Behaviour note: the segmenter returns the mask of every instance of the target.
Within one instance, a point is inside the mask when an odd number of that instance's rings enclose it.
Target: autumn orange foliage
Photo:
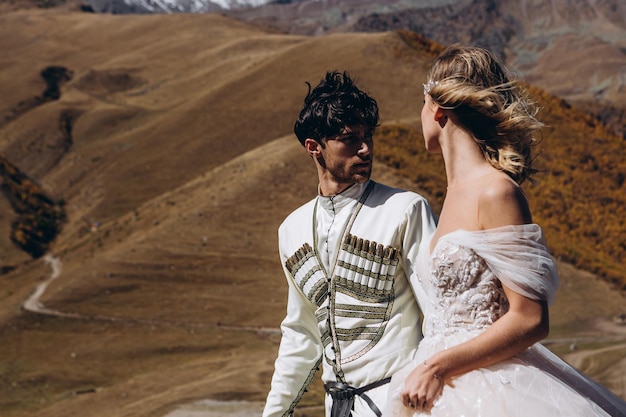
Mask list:
[[[0,176],[1,182],[0,189],[6,196],[18,217],[12,222],[11,239],[14,243],[35,258],[44,255],[49,245],[58,234],[66,218],[62,202],[55,201],[46,195],[40,186],[21,172],[18,168],[5,158],[0,156]]]
[[[421,34],[405,29],[401,29],[396,32],[403,41],[413,49],[422,53],[430,56],[434,58],[442,52],[445,48],[445,46],[430,39]]]
[[[541,138],[535,149],[535,167],[539,169],[535,184],[525,183],[523,187],[528,197],[534,216],[534,221],[542,226],[555,257],[597,274],[618,287],[626,290],[626,210],[624,186],[626,163],[623,140],[590,116],[572,107],[565,102],[535,87],[528,87],[529,93],[542,108],[540,117],[545,124]],[[400,174],[410,179],[430,197],[433,208],[436,212],[440,211],[446,188],[443,161],[440,154],[428,154],[424,149],[421,131],[402,125],[381,126],[377,132],[377,157],[384,163],[397,169]]]

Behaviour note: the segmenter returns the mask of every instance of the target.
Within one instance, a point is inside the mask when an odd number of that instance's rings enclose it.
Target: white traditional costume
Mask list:
[[[481,333],[507,311],[508,303],[501,283],[516,292],[532,299],[552,301],[558,286],[558,277],[555,263],[544,243],[543,235],[539,226],[532,224],[477,231],[458,230],[443,236],[438,240],[432,254],[426,249],[419,255],[418,272],[423,291],[417,292],[424,314],[424,336],[413,363],[392,378],[386,417],[530,417],[626,417],[626,402],[583,375],[540,344],[536,344],[507,360],[453,377],[429,412],[417,412],[402,406],[400,393],[405,379],[414,368],[430,358],[433,354],[464,342]]]
[[[427,238],[434,232],[435,224],[432,213],[425,199],[417,194],[368,181],[364,184],[357,184],[338,195],[330,197],[319,196],[293,212],[279,228],[279,250],[289,286],[287,314],[281,325],[282,337],[274,374],[263,417],[290,416],[321,364],[322,378],[331,394],[327,396],[326,409],[329,416],[333,406],[361,417],[375,416],[386,404],[389,377],[407,365],[414,357],[421,335],[421,312],[411,287],[417,283],[413,264],[423,238]]]

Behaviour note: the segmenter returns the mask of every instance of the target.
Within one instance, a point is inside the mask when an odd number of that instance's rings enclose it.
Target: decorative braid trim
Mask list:
[[[314,367],[310,371],[308,376],[298,393],[294,400],[286,411],[280,417],[289,417],[293,416],[295,408],[303,396],[309,386],[312,382],[315,375],[321,364],[322,358],[320,357]]]
[[[320,267],[312,247],[307,242],[285,261],[285,266],[298,286],[310,301],[319,307],[328,294],[328,287],[323,270]]]

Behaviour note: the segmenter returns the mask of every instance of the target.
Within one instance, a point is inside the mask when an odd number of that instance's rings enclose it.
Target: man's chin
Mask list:
[[[357,183],[363,183],[367,182],[370,178],[371,176],[371,172],[366,172],[368,173],[356,173],[352,176],[353,180]]]

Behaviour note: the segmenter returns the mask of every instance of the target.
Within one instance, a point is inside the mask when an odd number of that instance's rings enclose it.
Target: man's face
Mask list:
[[[338,184],[352,185],[352,184],[365,182],[370,178],[372,170],[373,154],[373,140],[374,128],[359,126],[350,126],[344,128],[337,136],[326,138],[322,141],[324,146],[321,150],[326,171],[332,180]]]

